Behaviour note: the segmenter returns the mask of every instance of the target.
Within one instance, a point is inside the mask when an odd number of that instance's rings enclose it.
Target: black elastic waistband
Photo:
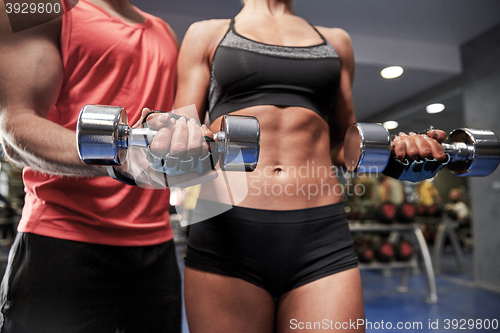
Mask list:
[[[297,210],[266,210],[234,206],[231,208],[227,206],[228,210],[221,214],[224,218],[241,220],[251,222],[282,223],[296,223],[340,216],[345,214],[344,202],[340,202],[330,205],[310,208]],[[203,209],[203,207],[213,205],[210,201],[199,199],[198,201],[196,210]]]

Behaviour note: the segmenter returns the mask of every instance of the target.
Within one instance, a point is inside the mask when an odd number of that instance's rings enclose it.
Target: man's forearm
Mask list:
[[[5,117],[1,117],[0,122],[1,126],[0,131],[6,155],[17,165],[23,167],[27,166],[43,173],[65,176],[84,177],[107,176],[106,168],[101,166],[89,166],[80,161],[77,150],[76,145],[75,133],[56,124],[50,121],[31,114],[9,118]]]
[[[11,162],[21,168],[28,167],[40,172],[54,175],[76,177],[88,177],[107,176],[108,174],[105,167],[97,166],[88,166],[84,165],[80,166],[62,164],[44,160],[31,154],[12,146],[4,141],[3,146],[5,154]]]

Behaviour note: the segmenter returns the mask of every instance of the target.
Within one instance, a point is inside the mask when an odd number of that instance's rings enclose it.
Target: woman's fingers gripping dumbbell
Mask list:
[[[427,132],[427,135],[422,136],[428,141],[432,152],[432,157],[436,159],[437,161],[441,163],[447,160],[447,156],[443,149],[441,143],[445,141],[447,137],[446,131],[432,129]]]
[[[178,156],[185,155],[192,156],[198,154],[201,149],[202,136],[204,135],[204,132],[193,118],[188,121],[185,117],[181,117],[177,120],[173,119],[168,113],[153,114],[148,117],[147,122],[148,127],[158,131],[153,140],[150,147],[152,153],[158,156],[165,156],[168,152],[172,156]],[[210,131],[207,135],[212,135]]]
[[[170,117],[169,113],[152,113],[147,107],[142,110],[142,118],[147,117],[146,122],[147,126],[153,130],[158,131],[155,136],[150,146],[151,151],[158,156],[164,156],[169,150],[174,131],[176,120]]]
[[[393,139],[394,147],[394,151],[396,158],[402,161],[407,157],[408,157],[414,160],[427,159],[435,158],[437,161],[442,162],[446,160],[446,156],[440,143],[446,138],[446,134],[444,131],[436,130],[430,130],[427,135],[418,135],[412,132],[408,134],[402,132]]]

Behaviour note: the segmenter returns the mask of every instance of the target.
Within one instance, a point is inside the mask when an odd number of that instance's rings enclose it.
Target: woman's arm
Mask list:
[[[330,118],[330,136],[332,161],[335,166],[344,166],[343,142],[348,127],[356,121],[354,110],[354,105],[352,97],[352,88],[354,77],[355,67],[352,43],[349,35],[344,30],[336,28],[324,28],[318,27],[318,29],[332,45],[339,56],[341,63],[341,68],[340,85],[335,106],[335,116]]]
[[[228,27],[229,20],[209,20],[194,23],[189,28],[183,40],[180,50],[177,70],[178,74],[178,89],[174,104],[175,109],[183,108],[194,104],[197,112],[196,115],[200,122],[204,122],[207,107],[206,103],[208,94],[211,74],[211,60],[214,52]],[[196,116],[193,114],[188,114],[192,117]],[[183,112],[189,112],[189,108],[187,110]]]
[[[205,123],[206,103],[210,81],[210,64],[212,55],[229,24],[228,20],[211,20],[198,22],[191,25],[185,35],[180,49],[177,68],[177,90],[174,105],[175,114],[184,115],[189,119],[193,118],[201,123]],[[176,140],[177,144],[171,146],[156,144],[151,146],[153,152],[159,156],[165,155],[169,150],[171,155],[181,154],[187,150],[190,154],[194,154],[200,150],[200,145],[188,145],[188,140]],[[185,124],[177,122],[175,128],[178,136],[188,138],[190,143],[202,141],[197,124],[189,122]],[[162,128],[155,137],[162,139],[157,142],[169,142],[168,136],[173,136],[167,128]],[[203,135],[211,135],[205,127]],[[200,136],[199,141],[194,137]],[[158,127],[162,127],[161,123]]]
[[[354,54],[351,40],[349,35],[344,30],[336,28],[329,29],[325,28],[318,28],[334,47],[340,58],[342,67],[341,68],[340,88],[336,104],[335,117],[330,120],[330,135],[332,151],[332,160],[335,165],[344,166],[344,160],[343,147],[344,137],[348,127],[356,121],[352,95],[352,87],[355,69]],[[407,157],[416,160],[427,158],[431,159],[435,158],[440,162],[444,162],[447,158],[440,144],[446,139],[446,132],[439,130],[431,130],[427,136],[400,133],[394,141],[394,151],[396,158],[402,161]]]

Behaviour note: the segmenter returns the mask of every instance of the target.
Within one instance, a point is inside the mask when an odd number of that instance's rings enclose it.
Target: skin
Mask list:
[[[318,31],[331,43],[339,55],[342,63],[340,90],[335,106],[336,118],[329,124],[311,110],[297,107],[257,106],[237,111],[231,114],[256,116],[261,125],[261,153],[257,169],[246,178],[251,186],[250,193],[238,206],[262,209],[281,210],[303,209],[336,203],[342,200],[341,194],[335,193],[309,195],[295,192],[301,185],[334,186],[338,183],[337,177],[323,174],[301,177],[291,172],[292,168],[296,170],[302,166],[312,165],[329,169],[332,165],[343,166],[343,140],[347,127],[356,121],[352,97],[352,86],[354,75],[354,58],[350,36],[342,29],[317,27]],[[275,302],[267,291],[240,279],[185,268],[185,301],[190,332],[250,332],[261,333],[272,332],[276,313],[278,332],[292,332],[289,320],[294,319],[304,322],[320,321],[326,318],[341,322],[364,317],[364,310],[360,275],[358,269],[352,269],[323,278],[288,292]],[[188,30],[181,47],[178,68],[178,90],[175,102],[176,108],[195,103],[199,119],[205,119],[206,101],[210,79],[211,62],[216,49],[228,29],[230,20],[211,20],[194,23]],[[292,1],[264,0],[249,0],[235,19],[235,28],[240,35],[262,43],[286,46],[310,46],[322,42],[320,37],[304,19],[293,15]],[[413,158],[434,156],[439,160],[444,160],[445,156],[438,142],[444,140],[446,134],[441,131],[433,131],[426,136],[401,134],[394,142],[394,151],[399,159],[407,155]],[[214,198],[224,184],[209,184],[202,188],[200,197]],[[266,185],[268,190],[279,187],[288,189],[293,195],[265,195]],[[220,127],[220,118],[211,123],[210,128],[214,132]],[[363,327],[358,327],[355,332],[364,332]]]
[[[0,5],[0,53],[1,57],[0,68],[0,138],[10,159],[21,167],[28,166],[43,173],[82,177],[107,176],[106,167],[85,165],[80,159],[76,147],[75,132],[67,129],[47,119],[47,115],[57,101],[63,81],[63,66],[59,46],[59,39],[62,23],[62,16],[30,29],[15,33],[11,29],[5,7],[5,2],[1,0]],[[157,147],[168,148],[172,145],[173,152],[178,155],[185,153],[186,146],[191,154],[199,152],[202,131],[199,127],[180,122],[174,124],[170,122],[169,116],[166,115],[156,122],[162,122],[162,132],[169,132],[168,141],[159,142],[155,137],[152,149],[157,151]],[[118,17],[130,23],[142,23],[145,19],[132,5],[128,0],[90,0],[95,4],[107,11],[111,16]],[[169,181],[181,183],[198,178],[198,174],[170,177]],[[127,164],[117,168],[122,173],[127,174]],[[167,25],[175,39],[172,29]],[[143,115],[150,111],[145,109]],[[141,119],[136,125],[141,124]]]

